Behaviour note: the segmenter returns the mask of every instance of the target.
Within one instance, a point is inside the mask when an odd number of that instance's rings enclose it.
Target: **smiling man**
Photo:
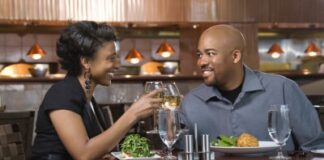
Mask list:
[[[238,30],[231,26],[227,25],[217,25],[209,28],[203,32],[199,40],[197,52],[198,59],[197,64],[201,71],[204,83],[199,86],[186,95],[182,103],[181,111],[183,120],[192,134],[195,122],[198,126],[198,135],[205,134],[209,134],[212,140],[221,134],[237,136],[244,132],[252,134],[260,140],[267,141],[271,141],[270,137],[268,133],[267,122],[268,111],[271,105],[276,104],[288,104],[290,111],[290,116],[292,133],[283,149],[288,150],[295,150],[300,149],[309,150],[315,147],[324,147],[322,131],[317,113],[313,106],[301,91],[296,83],[282,76],[255,71],[243,64],[242,59],[244,55],[245,41],[243,34]]]

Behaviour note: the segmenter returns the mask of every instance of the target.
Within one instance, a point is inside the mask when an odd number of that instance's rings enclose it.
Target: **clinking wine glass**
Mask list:
[[[163,88],[163,84],[162,81],[147,81],[145,84],[145,89],[144,87],[145,94],[146,94],[157,89]],[[158,132],[157,125],[158,113],[155,109],[153,112],[153,130],[148,131],[145,133],[150,134],[157,134]],[[156,98],[163,98],[163,93],[160,93],[156,95]]]
[[[179,108],[181,104],[182,96],[180,93],[178,88],[175,82],[171,82],[167,83],[164,83],[164,88],[163,99],[162,108],[174,110]],[[181,132],[184,134],[189,132],[189,130],[186,125],[182,125],[181,128]]]
[[[180,121],[179,117],[178,112],[177,110],[174,110],[163,108],[159,110],[158,122],[158,129],[160,137],[163,142],[167,147],[168,149],[168,153],[166,157],[163,158],[166,159],[177,159],[176,157],[172,155],[172,146],[175,144],[179,137],[181,133]]]
[[[282,151],[282,148],[285,144],[289,137],[291,132],[290,122],[289,115],[289,110],[288,105],[281,104],[283,105],[271,105],[268,114],[268,131],[271,138],[274,142],[280,146],[277,156],[271,157],[270,158],[270,159],[281,160],[287,160],[292,158],[285,156],[284,155]]]
[[[162,107],[164,108],[171,109],[175,109],[179,108],[181,101],[181,96],[177,86],[175,82],[171,82],[169,83],[165,83],[164,86],[163,102]]]

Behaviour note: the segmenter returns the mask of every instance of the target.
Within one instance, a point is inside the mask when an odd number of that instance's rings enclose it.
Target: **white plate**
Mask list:
[[[151,157],[143,157],[131,158],[133,157],[129,158],[125,157],[121,152],[111,152],[111,154],[115,157],[120,160],[154,160],[161,159],[162,157],[156,154],[155,154]]]
[[[319,154],[324,154],[324,149],[314,149],[316,150],[311,150],[312,153]]]
[[[276,144],[272,141],[259,141],[259,146],[257,147],[226,147],[214,146],[210,146],[210,150],[218,152],[228,153],[235,154],[252,154],[268,152],[274,150],[280,146]]]

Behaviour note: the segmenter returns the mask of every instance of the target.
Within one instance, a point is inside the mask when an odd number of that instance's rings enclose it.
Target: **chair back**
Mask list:
[[[31,159],[31,151],[33,131],[34,121],[34,111],[23,111],[15,112],[7,111],[0,113],[0,159],[18,159],[16,160],[25,159]]]

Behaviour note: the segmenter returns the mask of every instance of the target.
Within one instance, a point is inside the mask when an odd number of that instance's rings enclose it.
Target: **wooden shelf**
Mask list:
[[[186,81],[190,80],[197,81],[201,81],[203,80],[201,76],[180,75],[165,75],[149,76],[129,75],[123,75],[119,76],[115,76],[112,81],[120,83],[135,82],[156,81],[154,80],[169,81]],[[54,77],[56,78],[50,77],[35,77],[17,78],[1,77],[0,79],[0,83],[54,83],[63,79],[62,77]],[[278,74],[279,74],[291,79],[295,80],[302,79],[308,79],[313,80],[320,79],[324,78],[324,74],[317,74],[319,73],[314,74],[310,74],[294,73],[295,72],[289,73],[287,72],[283,73],[277,72],[273,72],[271,73]]]
[[[112,81],[115,82],[135,82],[133,81],[139,82],[143,81],[143,82],[147,81],[151,81],[160,80],[165,81],[192,80],[201,80],[203,79],[199,76],[193,76],[173,75],[166,75],[152,76],[148,76],[128,75],[123,75],[121,76],[115,76]],[[0,79],[0,83],[53,83],[63,79],[61,76],[60,78],[54,77],[56,78],[50,77],[33,77],[15,78],[7,77],[3,77],[1,78]]]

